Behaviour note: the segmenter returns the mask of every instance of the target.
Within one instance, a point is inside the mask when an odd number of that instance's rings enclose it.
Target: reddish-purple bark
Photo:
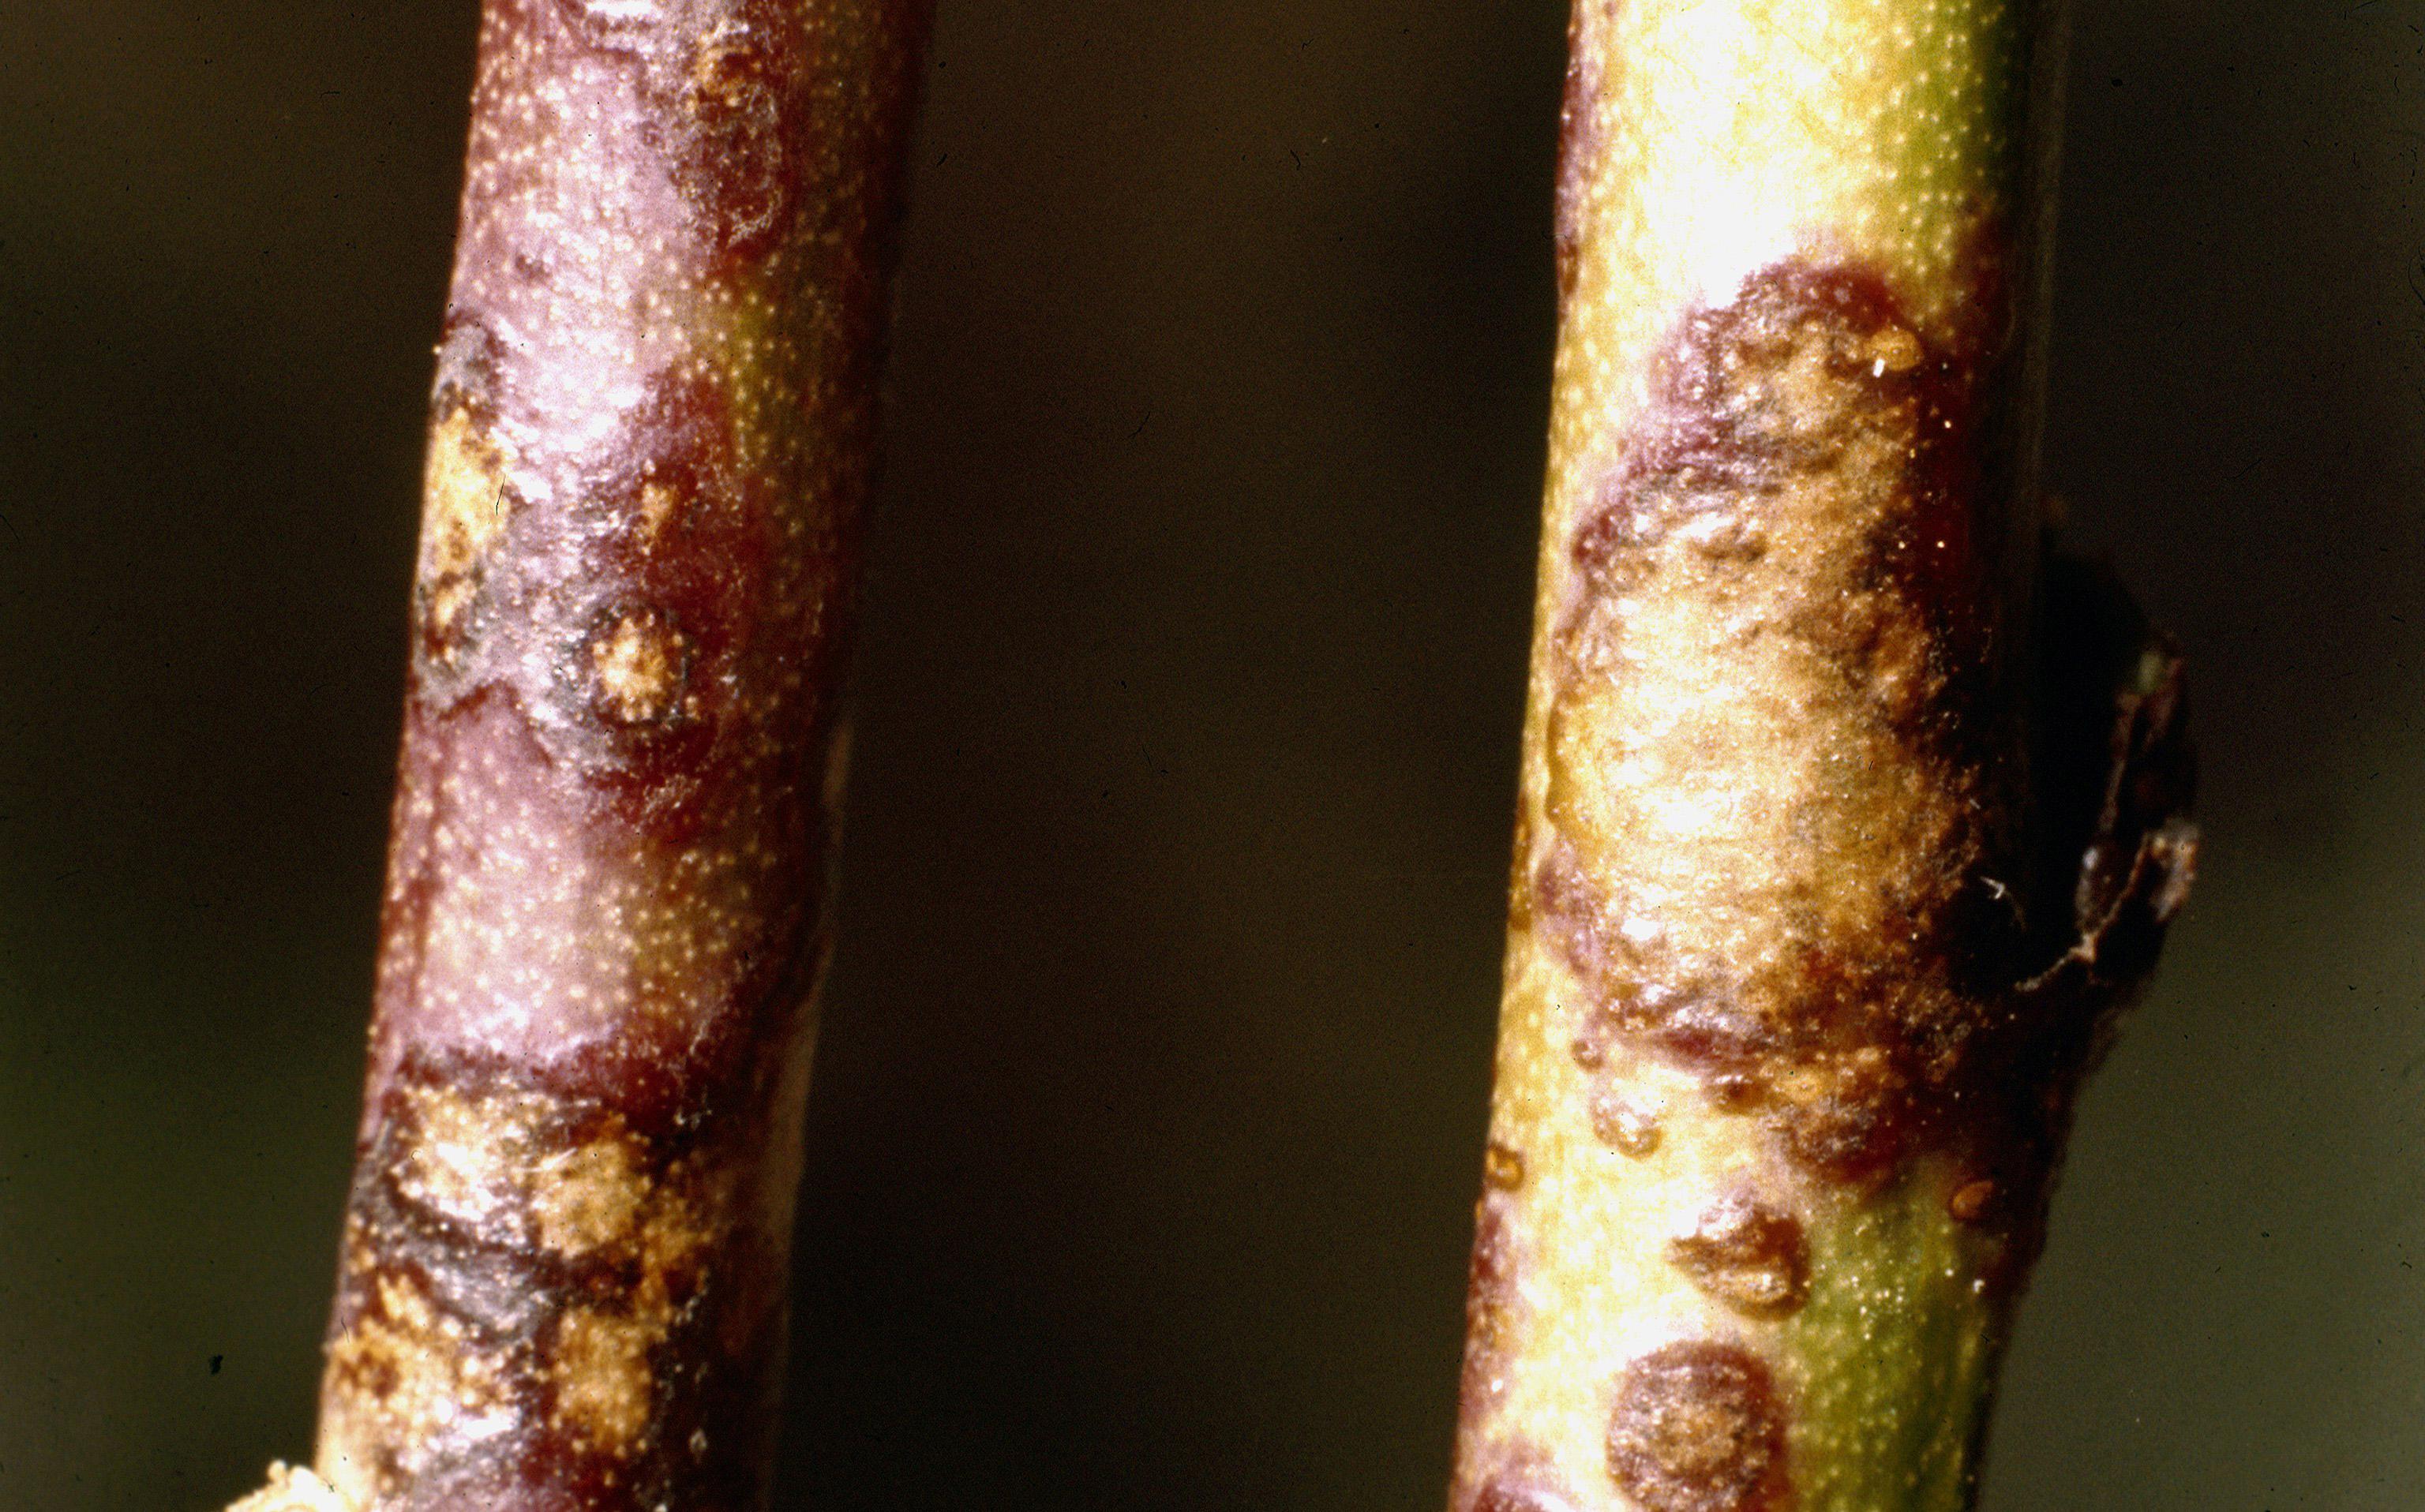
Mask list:
[[[837,702],[874,436],[874,395],[923,0],[489,0],[483,25],[463,219],[435,397],[414,632],[366,1099],[324,1387],[318,1472],[361,1508],[743,1508],[762,1504],[784,1339],[785,1281],[813,995],[823,961],[842,718]]]

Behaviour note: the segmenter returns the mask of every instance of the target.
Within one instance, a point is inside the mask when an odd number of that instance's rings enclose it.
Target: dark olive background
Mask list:
[[[782,1504],[821,1509],[1435,1507],[1448,1459],[1467,1233],[1484,1116],[1550,344],[1550,187],[1564,21],[1556,0],[1413,6],[1372,0],[944,0],[907,240],[884,503],[872,546],[840,949],[814,1090]],[[311,1396],[355,1097],[397,708],[425,390],[445,280],[474,22],[473,0],[350,7],[304,0],[16,0],[0,10],[0,1506],[208,1509],[309,1440]],[[2424,5],[2112,0],[2080,7],[2060,264],[2051,459],[2086,539],[2115,551],[2193,655],[2211,848],[2164,979],[2088,1098],[2048,1255],[2014,1349],[1986,1502],[1992,1510],[2425,1506],[2425,553]]]

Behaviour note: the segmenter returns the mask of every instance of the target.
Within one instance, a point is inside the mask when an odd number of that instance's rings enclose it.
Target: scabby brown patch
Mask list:
[[[1808,1297],[1810,1274],[1809,1244],[1801,1222],[1789,1213],[1745,1193],[1731,1193],[1708,1205],[1686,1230],[1671,1236],[1668,1247],[1669,1261],[1705,1293],[1737,1312],[1759,1319],[1782,1318],[1799,1310]]]
[[[724,1444],[755,1443],[744,1391],[764,1362],[732,1361],[732,1383],[699,1399],[698,1360],[763,1349],[768,1307],[779,1305],[749,1241],[734,1165],[712,1145],[672,1146],[636,1131],[611,1108],[505,1077],[414,1064],[389,1084],[349,1203],[338,1306],[329,1345],[319,1471],[335,1488],[364,1507],[444,1492],[478,1504],[504,1504],[486,1477],[547,1465],[555,1485],[580,1489],[583,1507],[642,1506],[666,1498],[701,1507],[746,1505],[757,1468],[686,1452],[695,1431],[714,1424]]]
[[[1982,1110],[2004,1118],[2003,1099],[1976,1093],[2036,1035],[2015,987],[2066,946],[2040,927],[2072,910],[2044,903],[2024,828],[2065,830],[2073,815],[2022,814],[2017,800],[2026,688],[2007,642],[2020,610],[2002,605],[2002,475],[1981,421],[2001,378],[1997,356],[1931,335],[1872,270],[1789,261],[1748,278],[1729,303],[1685,317],[1659,366],[1654,401],[1584,496],[1568,545],[1567,592],[1551,623],[1544,827],[1531,847],[1527,920],[1586,987],[1568,1030],[1577,1063],[1596,1070],[1620,1036],[1701,1070],[1721,1107],[1763,1115],[1805,1166],[1846,1179],[1870,1179]],[[2064,675],[2108,686],[2074,658]],[[2092,873],[2128,869],[2092,851]]]
[[[1630,1363],[1618,1383],[1607,1436],[1607,1465],[1619,1488],[1646,1512],[1779,1512],[1788,1498],[1784,1410],[1768,1369],[1740,1347],[1700,1340],[1669,1345]]]
[[[1969,520],[1981,485],[1967,447],[1978,379],[1968,364],[1934,346],[1874,274],[1788,263],[1749,279],[1731,304],[1688,316],[1664,359],[1657,405],[1587,502],[1570,545],[1573,590],[1556,626],[1547,810],[1555,835],[1534,878],[1535,911],[1552,943],[1595,990],[1575,1041],[1586,1062],[1610,1032],[1638,1034],[1670,1052],[1747,1078],[1747,1090],[1775,1106],[1801,1151],[1832,1167],[1880,1161],[1913,1102],[1958,1056],[1976,1017],[1948,965],[1966,892],[2000,840],[1981,817],[1994,806],[1974,755],[1983,742],[1955,606],[1978,597]]]

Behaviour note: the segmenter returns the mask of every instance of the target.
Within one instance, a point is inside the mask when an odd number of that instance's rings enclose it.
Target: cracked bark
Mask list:
[[[875,392],[923,0],[488,0],[483,17],[462,219],[432,411],[408,693],[363,1118],[345,1221],[313,1471],[280,1467],[246,1510],[754,1508],[763,1504],[783,1351],[789,1240],[843,742],[839,692],[874,441]]]
[[[1453,1512],[1937,1512],[1971,1504],[1998,1359],[2031,1263],[2080,1081],[2148,973],[2195,861],[2178,661],[2107,574],[2052,552],[2035,461],[2059,16],[2033,0],[1577,0],[1557,189],[1561,332],[1496,1087],[1470,1286]]]

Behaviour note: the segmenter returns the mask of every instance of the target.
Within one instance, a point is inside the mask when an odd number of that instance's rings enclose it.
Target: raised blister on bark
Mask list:
[[[1617,1088],[1602,1087],[1594,1090],[1589,1102],[1589,1114],[1596,1136],[1614,1151],[1636,1159],[1646,1158],[1657,1151],[1662,1135],[1658,1114],[1633,1096]]]
[[[1992,851],[1967,741],[1965,692],[1947,660],[1946,586],[1979,575],[1963,554],[1971,377],[1952,357],[1932,351],[1874,273],[1784,263],[1750,279],[1730,304],[1689,316],[1664,361],[1658,406],[1619,454],[1572,539],[1576,588],[1558,623],[1547,806],[1556,837],[1535,881],[1535,914],[1590,992],[1575,1038],[1580,1048],[1620,1031],[1743,1083],[1819,1164],[1848,1170],[1883,1165],[1957,1074],[1981,1013],[1956,985],[1952,937],[1964,888]]]
[[[1737,1347],[1704,1342],[1686,1342],[1666,1346],[1630,1363],[1619,1381],[1607,1434],[1607,1464],[1617,1486],[1645,1512],[1781,1512],[1785,1504],[1785,1419],[1771,1376],[1756,1358]]]
[[[1738,1313],[1763,1319],[1787,1316],[1801,1307],[1808,1296],[1810,1260],[1808,1243],[1800,1221],[1792,1216],[1743,1194],[1731,1194],[1706,1207],[1686,1230],[1669,1238],[1670,1260],[1701,1289]]]

